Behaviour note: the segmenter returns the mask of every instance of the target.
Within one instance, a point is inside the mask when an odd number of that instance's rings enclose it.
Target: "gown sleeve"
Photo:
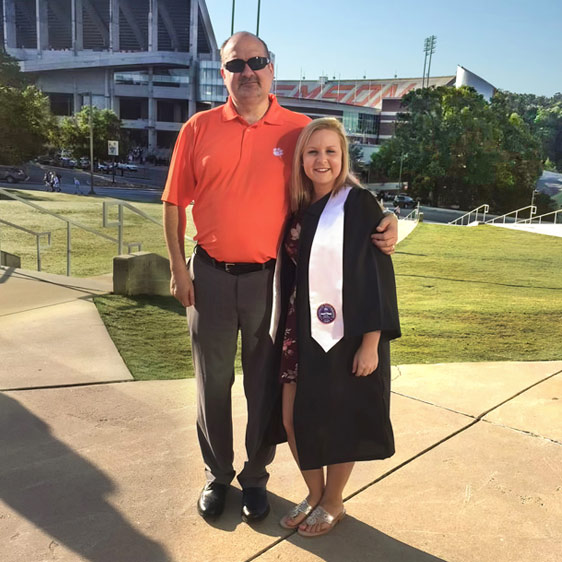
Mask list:
[[[355,188],[349,194],[345,207],[344,238],[344,265],[343,300],[344,332],[346,336],[359,336],[368,332],[380,330],[382,338],[389,340],[400,337],[401,333],[399,320],[394,272],[391,257],[380,252],[372,242],[370,237],[383,217],[382,210],[372,194],[365,189]]]

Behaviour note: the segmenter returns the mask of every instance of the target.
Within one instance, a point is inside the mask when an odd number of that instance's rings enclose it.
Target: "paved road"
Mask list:
[[[468,211],[459,210],[436,208],[425,206],[420,206],[420,212],[422,212],[424,216],[423,221],[430,223],[439,223],[443,224],[452,221],[466,213]],[[401,216],[404,217],[412,211],[412,209],[401,209]],[[394,209],[394,205],[390,203],[385,203],[385,207],[390,210]]]
[[[94,191],[96,196],[110,197],[140,202],[159,202],[168,169],[161,168],[142,168],[136,176],[134,172],[127,172],[123,177],[116,175],[116,185],[110,185],[111,175],[95,174],[94,179]],[[90,174],[81,170],[46,166],[42,167],[34,164],[29,164],[24,167],[30,179],[25,182],[14,184],[0,182],[0,186],[28,190],[45,191],[43,177],[46,169],[54,170],[62,176],[61,185],[62,193],[75,193],[74,177],[78,178],[81,183],[81,189],[84,194],[90,194]]]
[[[537,189],[541,192],[553,196],[562,192],[562,173],[560,173],[545,171],[542,175],[537,182]]]
[[[167,167],[139,167],[139,172],[125,172],[124,176],[116,175],[116,185],[110,185],[111,175],[101,174],[95,174],[95,195],[141,202],[159,202],[167,174]],[[36,190],[44,190],[43,177],[45,169],[53,169],[62,175],[62,191],[68,193],[74,193],[73,177],[78,177],[81,183],[82,192],[89,193],[90,189],[90,173],[77,169],[59,168],[26,164],[25,169],[30,178],[27,182],[16,184],[10,184],[0,183],[0,186]],[[423,206],[419,208],[424,215],[424,222],[444,224],[454,220],[469,211],[438,208]],[[545,171],[537,183],[537,190],[551,195],[562,192],[562,174]],[[402,217],[410,212],[410,209],[402,209]],[[392,209],[394,205],[385,202],[387,208]],[[496,215],[488,215],[489,219]],[[505,222],[513,222],[512,218]]]

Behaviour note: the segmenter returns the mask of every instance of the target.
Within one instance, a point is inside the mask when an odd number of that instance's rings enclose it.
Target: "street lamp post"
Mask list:
[[[232,4],[232,8],[231,25],[231,35],[235,34],[234,33],[234,25],[235,7],[235,0],[233,0]]]
[[[259,30],[260,18],[260,14],[261,0],[258,0],[257,17],[257,22],[256,35],[259,36]]]
[[[533,188],[532,193],[531,204],[531,208],[530,213],[531,217],[536,213],[535,200],[535,196],[539,194],[539,192],[537,189]]]
[[[93,148],[93,108],[92,93],[90,90],[89,95],[89,117],[90,139],[90,190],[88,195],[95,195],[94,186],[94,172],[93,165],[94,167]]]
[[[402,175],[404,156],[405,158],[406,154],[402,153],[400,159],[399,178],[399,189],[401,192],[402,188]]]

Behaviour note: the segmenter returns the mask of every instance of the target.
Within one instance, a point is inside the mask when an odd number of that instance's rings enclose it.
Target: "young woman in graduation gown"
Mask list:
[[[291,198],[293,215],[288,224],[282,250],[281,270],[282,320],[279,326],[283,339],[281,370],[283,423],[290,447],[309,490],[307,497],[281,520],[282,527],[297,529],[304,536],[326,535],[344,515],[343,490],[356,461],[388,458],[394,453],[394,440],[389,414],[390,388],[390,340],[400,336],[394,276],[391,258],[375,249],[370,238],[382,216],[382,210],[373,196],[360,187],[349,171],[348,147],[344,129],[335,118],[313,120],[302,132],[295,151]]]

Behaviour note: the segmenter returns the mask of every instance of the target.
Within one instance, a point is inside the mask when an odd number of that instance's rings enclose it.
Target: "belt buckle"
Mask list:
[[[225,261],[224,267],[226,272],[230,272],[231,267],[235,266],[237,264],[233,263],[226,263]]]

